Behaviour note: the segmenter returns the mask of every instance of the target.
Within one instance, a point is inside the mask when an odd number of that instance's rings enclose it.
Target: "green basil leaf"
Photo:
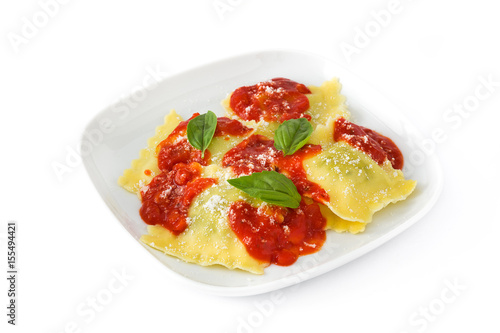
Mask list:
[[[283,151],[284,155],[291,155],[303,146],[307,142],[313,131],[313,127],[306,118],[298,118],[285,121],[281,123],[275,132],[274,139],[274,145],[276,149]]]
[[[263,172],[254,173],[248,176],[244,176],[237,178],[227,180],[231,185],[241,190],[251,196],[262,200],[268,203],[285,207],[294,208],[299,207],[301,200],[301,196],[298,192],[296,187],[291,180],[284,175],[274,171],[261,171]]]
[[[190,144],[197,149],[201,150],[202,154],[202,158],[204,158],[204,152],[211,142],[217,126],[217,117],[211,110],[206,113],[198,116],[190,120],[187,127],[187,137]]]

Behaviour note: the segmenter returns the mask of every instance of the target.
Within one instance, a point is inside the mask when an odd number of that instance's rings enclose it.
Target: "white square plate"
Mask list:
[[[146,225],[139,216],[140,200],[117,185],[117,179],[146,144],[149,137],[153,136],[156,127],[162,124],[164,116],[173,108],[186,120],[195,112],[203,113],[210,109],[220,116],[224,111],[220,103],[235,88],[277,77],[285,77],[307,85],[318,85],[337,76],[343,86],[342,93],[346,96],[354,122],[378,131],[394,140],[403,152],[407,165],[413,161],[419,167],[406,170],[405,177],[417,180],[417,187],[413,194],[405,201],[390,205],[376,214],[364,233],[356,235],[327,232],[327,240],[319,253],[302,257],[291,267],[269,266],[261,276],[237,270],[229,270],[222,267],[204,267],[183,262],[142,245],[177,277],[197,287],[215,294],[232,296],[258,294],[288,286],[322,274],[342,265],[368,252],[397,235],[413,224],[429,211],[438,198],[442,184],[442,173],[437,157],[416,154],[415,144],[424,140],[396,108],[373,88],[344,68],[332,61],[318,56],[296,51],[266,51],[231,58],[200,67],[165,79],[156,88],[135,93],[135,101],[142,99],[141,103],[114,105],[100,112],[86,128],[86,132],[99,131],[103,133],[103,141],[89,150],[89,142],[83,137],[82,144],[84,164],[97,190],[123,226],[140,244],[139,239],[146,231]],[[100,127],[106,123],[106,132]]]

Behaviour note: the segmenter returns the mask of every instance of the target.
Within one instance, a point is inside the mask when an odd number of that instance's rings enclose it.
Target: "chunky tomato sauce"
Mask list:
[[[343,118],[338,118],[335,123],[334,132],[334,141],[344,141],[366,153],[381,166],[386,159],[390,161],[394,169],[402,169],[404,162],[403,155],[395,143],[391,139],[380,134],[372,130],[355,124],[348,121]]]
[[[300,256],[317,252],[322,246],[326,238],[325,228],[326,222],[320,211],[318,203],[306,204],[303,199],[298,209],[264,205],[258,208],[254,207],[243,201],[238,201],[232,204],[229,211],[229,222],[232,229],[245,246],[248,253],[258,260],[283,266],[292,265]]]
[[[210,153],[206,150],[204,159],[201,158],[201,151],[195,148],[190,144],[186,138],[182,138],[184,139],[179,139],[176,143],[164,145],[162,149],[158,152],[158,166],[160,170],[164,172],[168,172],[174,166],[178,163],[183,163],[188,164],[194,162],[196,162],[202,165],[207,165],[210,158]]]
[[[276,78],[271,80],[254,85],[241,87],[235,90],[232,94],[230,100],[230,107],[239,117],[245,120],[260,120],[273,121],[277,120],[281,122],[290,119],[304,117],[310,120],[310,116],[304,113],[309,109],[309,99],[304,95],[312,92],[304,85],[288,79],[282,78]]]
[[[140,211],[141,218],[148,224],[153,225],[161,225],[172,232],[173,234],[177,235],[186,229],[188,225],[187,218],[188,209],[193,199],[205,189],[216,183],[216,180],[211,178],[200,178],[201,167],[199,163],[194,162],[189,164],[181,163],[175,164],[170,171],[164,172],[155,177],[145,189],[141,190],[142,204]]]
[[[195,114],[188,120],[180,123],[165,140],[157,146],[158,166],[161,171],[150,183],[141,190],[142,203],[140,214],[143,220],[150,225],[162,225],[176,235],[185,230],[188,226],[187,217],[189,207],[193,199],[205,189],[216,183],[216,179],[208,178],[200,178],[201,166],[207,165],[210,159],[210,151],[205,151],[205,158],[201,159],[201,151],[191,146],[185,136],[189,120],[195,117],[200,114]],[[223,136],[228,135],[239,136],[244,135],[252,130],[239,122],[225,117],[219,117],[214,136]],[[145,170],[145,175],[151,175],[151,170]]]
[[[217,125],[216,130],[214,134],[214,137],[224,136],[228,135],[235,136],[242,136],[252,131],[254,129],[244,126],[239,120],[232,119],[225,117],[219,117],[217,120]]]
[[[264,135],[252,135],[233,148],[225,154],[222,160],[223,167],[230,167],[235,175],[248,175],[255,172],[260,172],[265,170],[270,171],[274,170],[282,173],[292,180],[300,194],[311,198],[319,202],[329,202],[329,197],[325,190],[317,184],[307,180],[305,170],[303,166],[303,160],[311,157],[321,152],[321,146],[317,145],[305,145],[295,153],[291,155],[284,156],[282,151],[278,150],[274,147],[274,140],[267,139]]]

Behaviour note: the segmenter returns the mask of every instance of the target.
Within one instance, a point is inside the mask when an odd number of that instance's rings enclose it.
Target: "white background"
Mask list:
[[[39,1],[1,1],[0,82],[1,95],[0,146],[2,184],[0,214],[2,241],[0,258],[2,271],[6,272],[6,223],[12,219],[18,222],[19,279],[18,284],[18,326],[6,325],[7,285],[4,273],[0,273],[0,327],[10,332],[303,332],[307,331],[350,332],[445,332],[498,331],[500,227],[497,211],[500,205],[498,167],[500,160],[498,141],[500,94],[500,55],[498,11],[491,0],[459,1],[401,0],[385,26],[376,23],[373,14],[391,8],[390,1],[242,1],[238,0],[158,1],[69,1],[53,11],[53,16],[43,23]],[[407,231],[367,255],[329,273],[280,292],[283,302],[274,304],[270,294],[238,298],[214,297],[178,284],[122,228],[94,189],[82,165],[76,166],[59,181],[51,165],[64,161],[68,148],[76,148],[84,127],[96,113],[132,92],[142,81],[148,68],[161,68],[164,77],[229,55],[276,48],[308,50],[337,61],[379,89],[429,138],[437,128],[446,131],[446,141],[426,147],[440,158],[444,172],[444,191],[432,211]],[[481,77],[494,81],[489,94],[470,112],[446,121],[447,109],[473,99]],[[104,295],[110,283],[116,292],[106,305],[93,313],[87,302],[98,295]],[[33,22],[33,15],[42,26],[24,38],[26,20]],[[124,272],[130,279],[122,284],[115,281],[114,274]],[[369,41],[360,41],[359,30],[370,29]],[[348,44],[358,48],[350,57],[341,48]],[[213,4],[231,6],[218,11]]]

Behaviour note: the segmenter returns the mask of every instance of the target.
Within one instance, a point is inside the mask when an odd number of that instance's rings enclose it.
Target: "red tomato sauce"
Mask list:
[[[309,109],[309,99],[304,95],[312,92],[304,85],[288,79],[282,78],[275,78],[268,81],[262,82],[255,85],[240,87],[233,92],[230,98],[230,107],[239,117],[245,120],[253,120],[258,121],[263,119],[267,121],[278,121],[282,122],[289,119],[304,117],[310,120],[311,116],[304,113]]]
[[[232,171],[237,175],[248,175],[255,172],[260,172],[265,170],[272,171],[277,169],[277,162],[283,155],[281,151],[277,150],[274,146],[274,141],[266,138],[265,136],[259,135],[252,135],[227,152],[223,157],[222,162],[222,167],[231,167]]]
[[[201,159],[201,151],[191,146],[186,137],[188,121],[200,114],[194,114],[189,120],[181,122],[166,139],[157,146],[158,166],[161,171],[148,185],[141,190],[142,204],[140,211],[141,218],[149,225],[162,225],[176,235],[188,228],[187,218],[188,210],[192,200],[204,190],[217,182],[216,178],[200,178],[201,166],[207,165],[210,159],[210,151],[205,151],[205,158]],[[234,135],[239,136],[244,135],[253,130],[240,123],[239,121],[220,116],[214,136]],[[146,175],[151,174],[151,170],[145,170]]]
[[[187,126],[190,120],[194,118],[200,114],[198,113],[194,113],[189,119],[181,122],[178,125],[169,135],[168,137],[159,144],[158,144],[156,148],[156,152],[157,154],[162,150],[164,146],[175,143],[179,137],[187,135],[186,134],[187,130]]]
[[[201,158],[201,151],[195,148],[190,144],[186,138],[183,138],[175,143],[169,144],[164,145],[158,154],[158,165],[159,169],[163,172],[167,172],[173,168],[177,163],[183,163],[188,164],[194,162],[196,162],[202,165],[207,165],[210,159],[210,155],[209,151],[205,151],[204,159]]]
[[[235,175],[248,175],[255,172],[268,171],[277,171],[282,173],[292,180],[300,194],[311,198],[316,201],[324,203],[329,201],[329,197],[325,190],[315,183],[307,180],[306,173],[303,164],[303,160],[311,157],[321,152],[321,146],[317,145],[305,145],[292,155],[284,156],[282,151],[278,150],[274,147],[274,141],[267,138],[261,135],[252,135],[230,150],[225,154],[222,160],[223,167],[230,167]]]
[[[306,204],[303,199],[298,209],[293,209],[276,206],[264,206],[257,208],[243,201],[238,201],[232,204],[229,211],[229,222],[232,229],[240,240],[245,246],[248,253],[257,260],[282,266],[288,266],[292,264],[301,256],[317,252],[322,246],[326,238],[325,228],[326,220],[321,214],[319,206],[315,203]]]
[[[372,130],[355,124],[348,121],[343,118],[338,118],[335,123],[334,128],[334,141],[343,141],[364,152],[380,165],[386,160],[390,161],[394,169],[402,169],[404,164],[404,159],[402,154],[398,147],[391,139],[380,134]]]
[[[225,117],[219,117],[217,120],[217,125],[216,130],[213,137],[218,137],[227,135],[236,136],[240,136],[245,135],[254,129],[244,126],[239,120],[232,119]]]
[[[189,164],[179,163],[173,166],[172,170],[162,173],[155,177],[145,189],[141,190],[142,204],[140,211],[140,216],[147,224],[154,225],[161,225],[172,232],[173,234],[177,235],[186,229],[188,225],[187,220],[187,213],[192,200],[205,189],[216,183],[216,180],[211,178],[200,178],[201,167],[200,164],[194,162]]]

